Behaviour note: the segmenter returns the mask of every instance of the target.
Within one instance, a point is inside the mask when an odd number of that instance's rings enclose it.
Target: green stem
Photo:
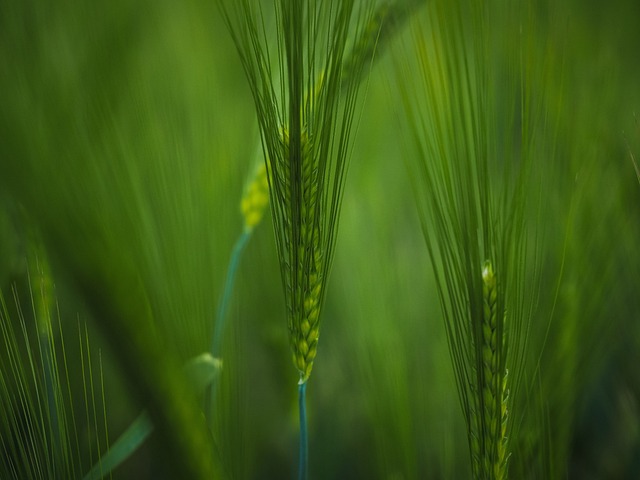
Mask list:
[[[210,348],[211,355],[215,358],[221,358],[222,340],[223,342],[228,307],[233,289],[237,272],[242,254],[251,236],[253,229],[245,229],[234,245],[231,256],[225,282],[223,293],[217,309],[216,320],[214,327],[214,332]],[[205,412],[210,418],[213,418],[213,403],[217,389],[217,378],[212,381],[210,388],[206,391],[204,400]]]
[[[305,381],[298,384],[299,399],[299,411],[300,433],[299,458],[299,471],[298,480],[306,480],[308,477],[308,437],[307,430],[306,407],[306,381]]]
[[[214,333],[211,345],[211,353],[214,358],[219,358],[222,345],[222,341],[226,324],[226,315],[240,259],[247,243],[251,235],[252,230],[245,230],[234,245],[227,273],[223,294],[217,310],[216,321],[214,329]]]

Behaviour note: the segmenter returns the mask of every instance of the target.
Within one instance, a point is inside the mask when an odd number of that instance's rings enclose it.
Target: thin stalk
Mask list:
[[[306,406],[306,388],[307,382],[301,380],[298,385],[299,401],[299,412],[300,434],[299,463],[299,471],[298,480],[306,480],[308,477],[308,436],[307,429]]]
[[[269,202],[269,195],[267,175],[264,163],[260,162],[254,172],[251,180],[246,187],[240,203],[240,209],[244,219],[244,227],[243,232],[235,243],[231,255],[222,296],[218,305],[214,330],[210,351],[212,358],[221,359],[222,344],[226,327],[228,306],[232,295],[236,275],[242,255],[254,229],[261,221]],[[217,385],[217,375],[211,383],[210,387],[205,392],[204,405],[206,414],[213,418],[213,402],[216,395]]]
[[[223,293],[217,311],[213,337],[210,349],[211,354],[215,358],[221,358],[222,340],[223,342],[228,307],[232,293],[236,275],[243,252],[251,236],[253,229],[246,229],[246,228],[235,243],[232,252],[227,273]],[[213,403],[216,395],[218,382],[216,377],[212,382],[209,389],[206,391],[204,401],[205,411],[209,418],[213,418]]]
[[[197,386],[196,391],[201,392],[204,388],[205,396],[204,402],[205,410],[213,419],[213,401],[215,397],[218,375],[209,375],[211,371],[211,366],[215,366],[215,371],[219,372],[221,363],[214,363],[220,357],[224,335],[228,307],[233,290],[236,275],[242,255],[255,226],[260,222],[264,210],[268,201],[265,193],[263,200],[257,192],[261,179],[259,170],[254,181],[250,185],[247,195],[243,198],[242,209],[245,220],[245,226],[243,232],[234,245],[229,263],[222,297],[217,310],[215,327],[210,347],[211,357],[202,362],[195,362],[196,368],[192,371],[193,383]],[[123,434],[102,459],[108,465],[95,465],[89,473],[85,476],[84,480],[98,479],[109,473],[133,454],[146,440],[154,432],[154,427],[149,418],[147,412],[143,411]],[[205,372],[204,384],[200,385],[197,378],[198,372]]]
[[[217,310],[215,328],[210,350],[213,358],[219,358],[221,353],[222,341],[226,324],[226,315],[234,284],[236,275],[241,257],[253,230],[247,230],[245,229],[234,245],[227,273],[222,297]]]

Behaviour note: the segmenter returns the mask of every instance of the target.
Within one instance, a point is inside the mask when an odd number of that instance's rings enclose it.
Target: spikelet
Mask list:
[[[482,343],[482,378],[483,424],[482,428],[485,452],[483,456],[483,478],[490,478],[501,479],[506,478],[506,434],[507,414],[506,369],[500,366],[500,359],[504,357],[505,344],[503,334],[498,339],[498,324],[500,316],[497,305],[498,293],[495,274],[491,262],[486,260],[482,270],[483,294]],[[504,326],[504,316],[500,328],[502,334]]]
[[[256,168],[252,179],[245,189],[241,202],[241,210],[244,220],[244,228],[245,232],[249,232],[261,222],[269,202],[269,189],[266,168],[264,163],[260,163]]]

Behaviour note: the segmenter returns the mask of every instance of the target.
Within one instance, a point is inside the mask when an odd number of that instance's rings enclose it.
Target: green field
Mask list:
[[[60,2],[3,1],[0,16],[0,479],[475,479],[640,479],[640,5],[637,1],[519,0],[260,0]]]

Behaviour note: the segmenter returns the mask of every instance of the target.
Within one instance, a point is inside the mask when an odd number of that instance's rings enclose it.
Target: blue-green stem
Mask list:
[[[226,322],[226,314],[235,282],[235,278],[243,251],[251,235],[252,230],[245,230],[234,245],[227,273],[223,294],[218,306],[216,317],[216,321],[214,329],[214,333],[211,345],[211,353],[214,358],[220,358],[220,355]]]
[[[236,275],[242,254],[251,236],[253,229],[245,229],[234,245],[231,256],[227,273],[222,297],[218,305],[213,337],[210,349],[211,354],[215,358],[221,358],[222,343],[224,336],[228,306],[230,302]],[[217,389],[217,378],[212,381],[209,391],[205,394],[204,406],[206,415],[213,419],[213,404]]]
[[[299,412],[300,434],[299,457],[299,480],[306,480],[308,476],[308,438],[307,429],[306,406],[306,381],[302,381],[298,383],[299,401]]]
[[[83,480],[96,480],[108,474],[134,453],[150,435],[154,428],[145,412],[143,412],[102,458],[100,464],[96,464]],[[217,310],[214,333],[210,348],[212,358],[220,358],[226,320],[226,315],[242,253],[251,235],[252,229],[245,229],[234,245],[226,277],[223,294]],[[216,389],[218,375],[212,375],[210,381],[210,388],[206,400],[207,412],[212,412],[212,405]],[[202,371],[202,367],[196,367],[195,373]],[[208,376],[205,383],[209,383]]]

